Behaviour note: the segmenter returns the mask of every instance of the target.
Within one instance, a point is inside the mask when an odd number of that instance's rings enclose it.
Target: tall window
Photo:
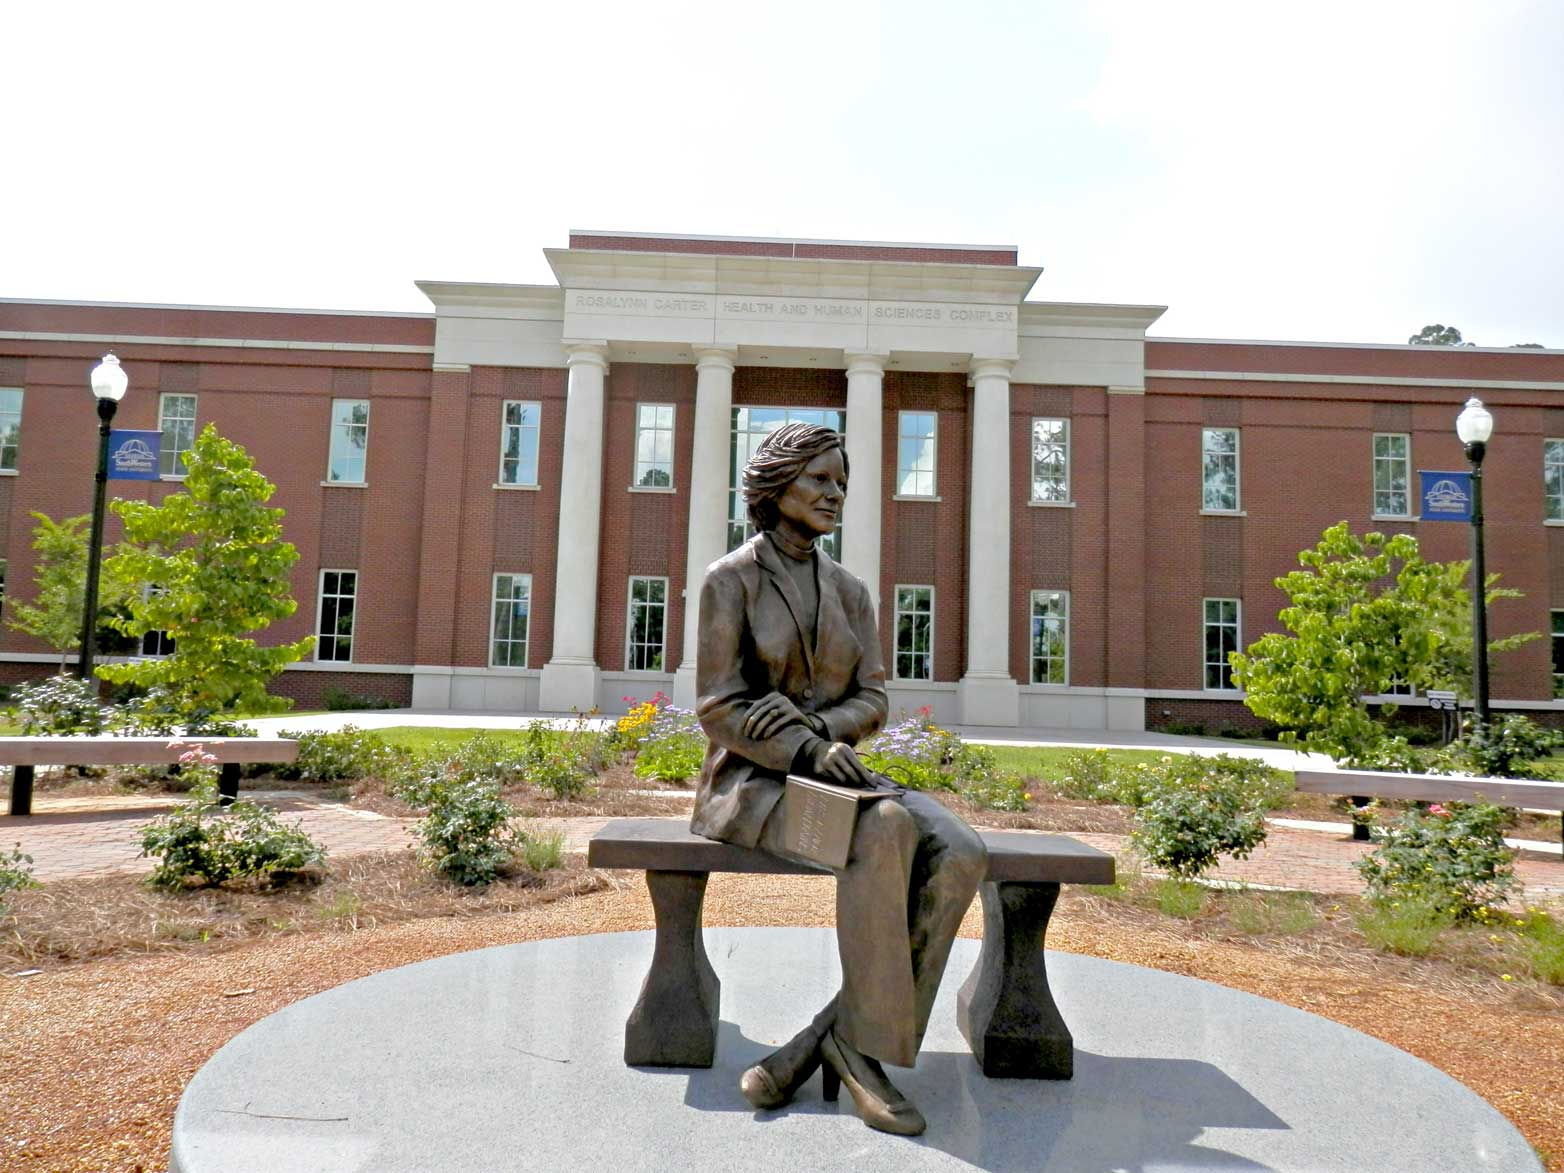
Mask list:
[[[319,598],[316,655],[316,661],[351,661],[356,595],[356,570],[322,570]]]
[[[663,671],[665,650],[665,619],[668,581],[661,577],[632,577],[629,581],[626,669],[630,671]]]
[[[370,403],[366,400],[333,399],[328,478],[331,483],[363,484],[366,479],[366,461]]]
[[[1066,419],[1034,418],[1031,422],[1031,500],[1041,502],[1067,502],[1070,498],[1070,422]]]
[[[1552,686],[1552,694],[1555,698],[1564,697],[1564,611],[1554,609],[1550,612],[1551,624]]]
[[[8,561],[0,557],[0,610],[3,610],[3,605],[5,597],[6,583],[6,579],[8,567]]]
[[[742,494],[742,472],[745,465],[768,434],[785,423],[802,422],[828,427],[839,433],[844,433],[844,412],[836,409],[769,407],[735,407],[733,411],[733,427],[730,466],[728,549],[735,549],[756,532],[748,521]],[[840,524],[836,532],[821,539],[820,547],[834,558],[840,559],[841,531]]]
[[[539,403],[507,400],[503,403],[500,471],[499,484],[534,486],[538,483],[539,427],[541,408]]]
[[[937,415],[933,412],[901,411],[899,415],[897,468],[895,493],[899,496],[930,497],[935,495],[936,448],[937,442]]]
[[[490,666],[525,668],[527,664],[531,579],[529,574],[501,574],[494,575],[493,603]]]
[[[1545,439],[1543,450],[1543,464],[1545,503],[1545,517],[1549,520],[1564,520],[1564,439]]]
[[[159,420],[161,440],[160,473],[165,476],[184,476],[183,455],[194,445],[197,398],[194,394],[163,393],[160,397]]]
[[[1207,689],[1233,689],[1232,672],[1228,656],[1239,649],[1240,600],[1234,599],[1206,598],[1204,602],[1204,672],[1203,687]]]
[[[1202,483],[1203,487],[1202,508],[1206,510],[1236,512],[1240,509],[1239,452],[1239,430],[1231,428],[1204,428],[1202,432]]]
[[[162,657],[172,654],[175,649],[175,641],[166,630],[151,630],[143,634],[139,654],[146,657]],[[164,588],[153,584],[148,584],[143,587],[142,595],[143,599],[149,599],[163,592]]]
[[[1377,516],[1406,517],[1411,515],[1409,488],[1410,478],[1409,436],[1405,434],[1386,434],[1376,433],[1373,437],[1373,477],[1374,489],[1373,514]]]
[[[894,678],[908,680],[929,680],[933,679],[932,666],[932,602],[934,590],[931,586],[899,586],[895,587],[895,641]]]
[[[1052,684],[1063,685],[1068,683],[1068,592],[1039,590],[1031,592],[1031,682],[1037,684]]]
[[[23,390],[18,388],[0,388],[0,469],[15,470],[17,466],[23,398]]]
[[[637,404],[635,464],[632,484],[636,487],[672,487],[673,477],[674,404]]]

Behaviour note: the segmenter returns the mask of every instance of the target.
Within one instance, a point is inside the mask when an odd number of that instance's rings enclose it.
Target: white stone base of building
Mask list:
[[[968,674],[958,684],[958,723],[963,725],[1016,727],[1020,724],[1019,687],[1014,679],[1004,675]]]
[[[537,704],[540,711],[566,713],[573,711],[584,713],[597,707],[599,698],[600,668],[592,661],[555,660],[545,665],[540,679]]]

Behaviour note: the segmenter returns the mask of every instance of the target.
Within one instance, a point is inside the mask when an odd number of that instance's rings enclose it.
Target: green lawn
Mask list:
[[[1056,777],[1063,772],[1066,759],[1084,751],[1083,747],[988,746],[994,753],[999,767],[1027,776],[1038,777],[1046,779]],[[1159,750],[1108,749],[1110,760],[1118,764],[1156,763],[1165,754]]]
[[[521,744],[526,736],[526,730],[405,726],[395,726],[372,731],[389,743],[420,753],[432,751],[450,752],[455,750],[475,736],[488,736],[504,744]]]

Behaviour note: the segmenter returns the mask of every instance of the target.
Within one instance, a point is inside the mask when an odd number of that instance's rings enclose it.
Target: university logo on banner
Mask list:
[[[1419,470],[1421,485],[1421,519],[1427,521],[1471,522],[1472,514],[1472,496],[1471,473],[1463,471],[1437,471]]]
[[[110,435],[108,462],[108,478],[112,480],[156,480],[159,476],[161,431],[128,430],[114,429]]]

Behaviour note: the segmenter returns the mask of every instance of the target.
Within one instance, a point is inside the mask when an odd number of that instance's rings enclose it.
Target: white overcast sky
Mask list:
[[[1044,266],[1033,299],[1168,304],[1159,335],[1400,342],[1427,322],[1455,324],[1480,345],[1564,344],[1564,0],[1015,2],[583,3],[156,3],[100,5],[38,0],[2,6],[5,180],[0,185],[0,297],[429,311],[413,279],[550,282],[541,249],[565,244],[569,228],[1018,245],[1023,263]]]

